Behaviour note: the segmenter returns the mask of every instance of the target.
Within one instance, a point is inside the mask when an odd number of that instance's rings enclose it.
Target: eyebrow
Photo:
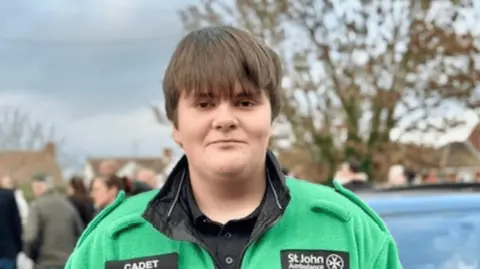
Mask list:
[[[227,95],[223,94],[225,95],[222,97],[235,98],[250,98],[255,97],[261,94],[261,92],[254,92],[240,91],[242,92],[237,92],[231,93]],[[198,92],[194,94],[194,98],[217,98],[218,95],[214,94],[216,93],[212,91],[213,92]]]

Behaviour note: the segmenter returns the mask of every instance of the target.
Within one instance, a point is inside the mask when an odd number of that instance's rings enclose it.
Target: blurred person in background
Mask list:
[[[15,186],[14,181],[11,176],[6,175],[0,179],[0,187],[3,188],[13,190],[15,197],[22,224],[22,229],[24,229],[27,221],[29,210],[29,206],[23,191]],[[33,262],[21,251],[17,257],[17,268],[26,269],[33,268]],[[1,265],[0,268],[1,269]]]
[[[387,183],[386,187],[401,187],[410,185],[414,184],[415,178],[416,178],[416,174],[413,170],[409,169],[402,165],[397,164],[390,167],[388,175]]]
[[[136,183],[131,181],[125,177],[120,177],[116,175],[112,175],[108,176],[98,176],[94,178],[92,182],[91,195],[95,208],[97,214],[114,201],[117,197],[120,192],[124,191],[127,196],[131,196],[142,192],[150,189],[145,183],[139,182]]]
[[[0,262],[0,269],[13,269],[17,268],[17,258],[22,249],[22,243],[21,239],[22,233],[22,228],[21,219],[16,200],[14,190],[0,187]]]
[[[145,168],[141,168],[137,171],[135,179],[148,185],[151,189],[155,189],[160,187],[157,176],[153,170]]]
[[[339,169],[335,176],[335,180],[342,184],[346,188],[352,191],[358,191],[372,188],[372,185],[368,181],[368,176],[361,171],[361,166],[360,162],[355,159],[351,158],[341,164]]]
[[[287,176],[292,176],[291,173],[290,169],[286,168],[287,167],[282,167],[282,169],[281,169],[283,174]]]
[[[435,170],[432,169],[422,176],[422,183],[425,184],[433,184],[441,182],[439,180],[439,179],[436,174]]]
[[[6,175],[7,176],[3,176],[0,180],[0,186],[1,188],[10,189],[14,191],[15,197],[20,215],[21,217],[23,227],[24,226],[26,222],[29,210],[29,206],[28,203],[25,198],[23,191],[15,186],[13,179],[10,176]]]
[[[153,187],[147,183],[140,180],[134,179],[130,179],[126,178],[127,182],[128,184],[129,182],[129,188],[127,188],[129,191],[128,195],[131,196],[143,193],[149,191],[153,189],[156,189],[156,187]],[[155,182],[157,180],[156,177],[154,178]]]
[[[418,184],[419,182],[417,173],[412,169],[408,168],[405,168],[404,175],[408,183],[408,184],[412,185],[414,184]]]
[[[73,176],[70,180],[68,184],[67,193],[70,201],[77,211],[85,227],[86,227],[93,218],[95,211],[93,203],[89,195],[83,179],[83,178],[77,176]]]
[[[25,253],[35,262],[37,269],[59,269],[64,268],[65,264],[84,228],[83,224],[79,215],[67,198],[55,192],[53,181],[50,176],[43,174],[37,174],[32,179],[31,187],[36,198],[31,204],[30,211],[26,225],[23,238],[24,248]]]
[[[114,160],[105,160],[101,162],[99,166],[99,174],[102,176],[110,176],[116,174],[117,170],[118,172],[119,167],[118,163]]]
[[[91,197],[93,201],[96,213],[97,214],[115,200],[120,191],[125,190],[126,185],[122,178],[115,175],[109,176],[99,176],[95,177],[91,183]]]
[[[480,183],[480,171],[476,171],[478,172],[475,172],[474,176],[473,181],[477,183]]]

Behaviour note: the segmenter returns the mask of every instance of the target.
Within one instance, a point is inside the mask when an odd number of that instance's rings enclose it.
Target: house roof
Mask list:
[[[54,145],[50,143],[44,149],[36,151],[0,151],[0,175],[9,175],[15,180],[16,184],[22,185],[28,183],[33,175],[39,173],[43,173],[51,176],[56,184],[62,184],[63,182],[61,169],[55,158]]]
[[[124,166],[130,162],[134,162],[143,167],[148,168],[153,170],[157,173],[161,173],[164,169],[168,163],[166,162],[164,157],[122,157],[120,158],[91,158],[87,159],[87,163],[91,165],[93,170],[95,174],[98,174],[99,169],[100,165],[103,161],[110,160],[114,161],[118,164],[120,168]]]
[[[444,152],[443,158],[441,163],[442,167],[476,167],[480,166],[480,156],[478,152],[472,144],[468,140],[464,142],[453,142],[448,144],[443,148]]]

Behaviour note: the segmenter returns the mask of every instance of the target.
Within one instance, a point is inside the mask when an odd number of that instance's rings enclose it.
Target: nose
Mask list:
[[[238,120],[236,116],[235,117],[234,109],[230,103],[231,102],[222,102],[222,104],[218,105],[216,109],[216,112],[214,118],[212,122],[212,127],[215,129],[223,132],[232,130],[238,127]]]

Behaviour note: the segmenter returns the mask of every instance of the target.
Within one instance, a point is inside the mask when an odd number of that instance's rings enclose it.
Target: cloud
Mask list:
[[[0,88],[0,106],[6,105],[20,108],[39,121],[55,126],[58,136],[65,137],[64,154],[81,163],[86,156],[125,155],[159,155],[165,146],[173,146],[169,128],[160,126],[155,122],[148,105],[162,98],[160,82],[162,74],[175,45],[183,34],[182,26],[176,11],[195,0],[167,2],[151,0],[93,0],[77,1],[63,0],[47,0],[39,2],[27,0],[0,1]]]
[[[59,137],[63,137],[65,141],[63,150],[65,155],[81,163],[85,157],[106,156],[130,156],[134,155],[145,156],[160,156],[164,147],[173,147],[176,151],[180,150],[175,145],[171,137],[171,127],[159,125],[155,120],[152,112],[148,106],[126,110],[120,113],[106,113],[85,117],[77,117],[71,110],[72,105],[52,95],[33,94],[26,92],[13,91],[6,93],[0,93],[0,107],[10,106],[30,114],[31,118],[46,125],[53,125]]]
[[[182,31],[178,16],[175,11],[193,1],[179,1],[173,4],[150,0],[88,0],[80,1],[60,0],[46,0],[38,3],[30,1],[20,0],[3,2],[0,5],[0,15],[7,21],[4,25],[8,25],[7,34],[11,37],[19,37],[44,40],[48,39],[53,40],[74,41],[108,40],[112,38],[147,37],[166,38],[165,33],[175,34],[176,29]]]
[[[183,34],[182,26],[176,11],[183,6],[193,0],[175,2],[174,4],[150,0],[135,1],[131,0],[87,0],[83,1],[47,0],[37,3],[30,1],[20,0],[18,1],[0,1],[0,60],[0,92],[19,88],[32,93],[51,94],[70,103],[75,102],[74,113],[87,115],[128,110],[147,104],[151,100],[161,98],[161,81],[163,72],[175,45]]]
[[[49,125],[59,125],[66,122],[73,116],[71,107],[67,104],[54,96],[50,95],[35,94],[17,90],[11,90],[9,91],[4,91],[0,92],[0,107],[11,109],[18,109],[23,112],[28,113],[31,118],[36,120],[43,121]]]
[[[86,118],[75,121],[68,129],[68,136],[78,149],[84,145],[91,145],[83,154],[90,155],[122,155],[126,156],[139,155],[160,155],[164,147],[173,147],[173,141],[170,135],[172,129],[168,126],[161,126],[156,122],[152,112],[148,107],[142,107],[121,113],[109,114],[103,114],[93,117]]]

